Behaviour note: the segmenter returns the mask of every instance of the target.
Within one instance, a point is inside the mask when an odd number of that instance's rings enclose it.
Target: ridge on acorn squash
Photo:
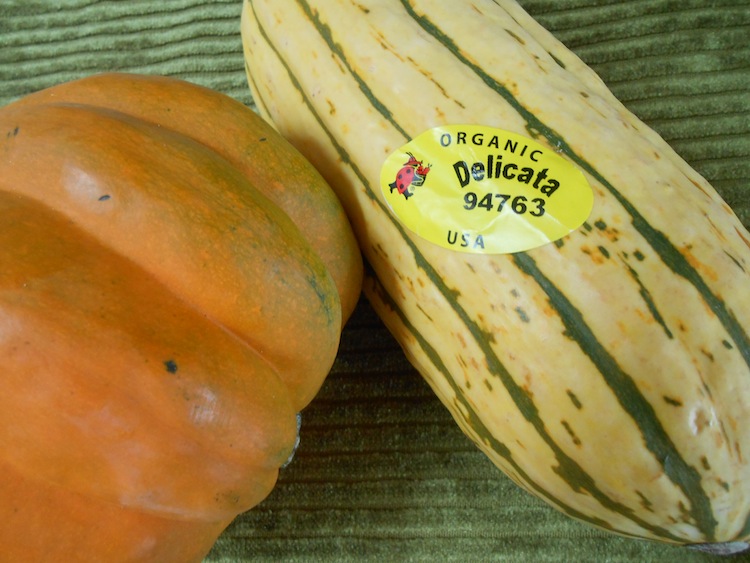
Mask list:
[[[361,287],[362,259],[340,204],[318,172],[252,110],[214,91],[171,78],[107,73],[34,93],[0,110],[0,350],[5,391],[0,399],[0,466],[4,485],[0,490],[2,558],[31,557],[35,560],[179,561],[200,560],[229,521],[267,496],[297,439],[296,415],[316,394],[335,359],[342,327],[355,306]],[[99,529],[107,541],[90,538],[91,529]]]

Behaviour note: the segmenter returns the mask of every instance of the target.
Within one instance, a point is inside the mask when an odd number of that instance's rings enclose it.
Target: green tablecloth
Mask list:
[[[321,393],[305,412],[300,447],[293,464],[282,472],[278,486],[265,502],[238,518],[217,542],[207,561],[522,561],[710,561],[716,558],[694,551],[616,537],[566,518],[516,487],[474,448],[408,362],[364,300],[344,331],[339,358]],[[750,222],[750,0],[523,0],[522,5],[597,71],[627,106],[663,135],[699,171],[709,179],[748,226]],[[0,105],[43,87],[97,72],[114,70],[171,75],[206,85],[252,105],[244,74],[239,27],[241,0],[132,0],[119,2],[102,0],[0,0]]]

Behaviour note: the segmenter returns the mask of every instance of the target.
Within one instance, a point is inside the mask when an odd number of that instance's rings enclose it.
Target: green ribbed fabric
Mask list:
[[[567,562],[704,562],[718,559],[696,551],[617,537],[566,518],[514,485],[472,445],[409,363],[366,302],[362,301],[344,332],[339,357],[323,389],[303,415],[301,445],[292,464],[282,472],[278,486],[266,501],[237,519],[222,536],[206,560],[210,562],[284,561]],[[689,163],[710,180],[750,228],[750,0],[523,0],[520,4],[598,72],[623,103],[664,136]],[[119,2],[99,0],[0,0],[0,105],[41,88],[97,72],[116,70],[177,76],[221,91],[253,107],[244,72],[239,25],[242,0],[132,0]],[[726,561],[750,560],[747,556],[734,556]]]

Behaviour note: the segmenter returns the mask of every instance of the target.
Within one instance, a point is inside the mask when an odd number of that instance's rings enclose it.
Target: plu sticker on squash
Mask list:
[[[496,128],[478,125],[450,125],[429,129],[395,151],[386,159],[381,172],[381,188],[391,210],[406,227],[427,240],[446,248],[467,252],[495,254],[524,251],[561,239],[584,223],[592,209],[593,192],[581,171],[550,149],[526,137]]]

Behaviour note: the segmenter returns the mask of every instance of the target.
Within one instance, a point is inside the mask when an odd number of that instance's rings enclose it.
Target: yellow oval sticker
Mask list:
[[[525,251],[560,239],[581,226],[589,216],[593,205],[593,192],[582,171],[552,150],[529,138],[493,127],[474,125],[448,125],[428,130],[391,154],[381,168],[381,189],[393,213],[407,228],[424,238],[443,247],[465,252],[495,254]]]

